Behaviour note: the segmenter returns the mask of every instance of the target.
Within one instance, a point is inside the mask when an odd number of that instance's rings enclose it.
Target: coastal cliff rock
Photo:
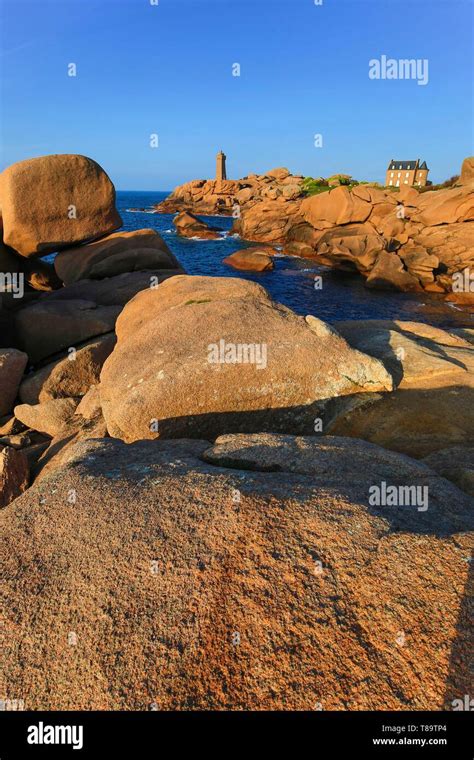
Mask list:
[[[3,569],[5,642],[3,663],[6,693],[23,693],[27,710],[321,710],[447,710],[454,698],[469,692],[469,660],[472,644],[467,597],[469,539],[473,526],[472,499],[424,465],[361,441],[337,438],[311,439],[269,435],[238,436],[220,438],[214,446],[205,441],[141,441],[131,445],[110,439],[81,442],[69,448],[62,464],[49,472],[0,514],[6,556]],[[370,488],[379,483],[397,487],[410,483],[428,497],[429,508],[370,506]]]
[[[369,390],[390,390],[393,380],[379,361],[350,348],[345,340],[321,321],[313,317],[306,320],[280,304],[274,303],[262,287],[250,281],[234,278],[177,276],[166,281],[158,289],[143,291],[128,303],[117,321],[117,345],[102,369],[100,387],[101,405],[109,434],[129,442],[147,438],[193,436],[214,437],[222,432],[267,430],[312,433],[320,408],[328,399]]]
[[[121,226],[122,221],[115,207],[115,189],[105,171],[93,160],[83,155],[51,155],[30,159],[11,165],[0,174],[0,200],[3,223],[3,241],[24,257],[40,256],[80,242],[102,236]]]

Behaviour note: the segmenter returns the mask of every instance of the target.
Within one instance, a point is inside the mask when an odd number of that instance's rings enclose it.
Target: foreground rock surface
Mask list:
[[[472,500],[421,464],[366,443],[341,439],[309,440],[275,436],[226,437],[213,448],[205,441],[145,441],[128,446],[112,439],[84,442],[70,449],[60,468],[49,474],[0,514],[5,543],[5,645],[3,654],[6,691],[25,694],[25,709],[256,709],[393,710],[451,708],[451,701],[468,692],[468,659],[472,642],[465,592],[469,531],[473,529]],[[429,488],[429,509],[423,512],[411,507],[369,507],[368,488],[383,481]],[[281,472],[259,472],[262,465]]]
[[[321,407],[328,399],[369,390],[387,390],[392,388],[392,378],[379,361],[350,348],[344,339],[315,317],[302,318],[273,301],[262,287],[250,281],[234,278],[176,276],[162,283],[159,288],[141,292],[126,305],[117,322],[117,345],[102,368],[100,388],[101,403],[109,434],[129,442],[145,438],[190,436],[212,438],[223,432],[253,432],[263,430],[312,433]]]
[[[67,246],[104,235],[121,226],[122,221],[115,207],[115,188],[105,172],[94,160],[81,155],[51,155],[30,159],[11,165],[0,174],[0,198],[4,230],[3,235],[4,242],[23,256],[41,256]]]

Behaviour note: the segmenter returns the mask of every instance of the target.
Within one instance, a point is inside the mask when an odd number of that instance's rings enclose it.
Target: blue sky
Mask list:
[[[216,152],[222,148],[227,154],[228,176],[234,178],[284,165],[295,173],[320,177],[343,171],[359,179],[382,180],[390,158],[427,160],[434,183],[459,172],[462,159],[473,152],[472,113],[473,84],[472,3],[465,0],[327,0],[316,6],[313,0],[159,0],[156,6],[145,0],[2,0],[1,95],[3,117],[1,135],[2,167],[25,158],[52,153],[84,153],[104,166],[118,189],[168,189],[189,179],[214,176]],[[429,81],[425,87],[412,80],[370,80],[369,60],[380,57],[429,59]],[[150,148],[150,134],[159,136],[159,148]],[[68,63],[76,63],[77,77],[68,76]],[[314,147],[314,134],[323,136],[323,148]],[[240,77],[232,76],[232,64],[240,63]]]

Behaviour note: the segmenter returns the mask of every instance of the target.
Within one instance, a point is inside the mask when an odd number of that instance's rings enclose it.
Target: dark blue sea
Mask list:
[[[152,228],[160,233],[189,274],[235,277],[243,277],[259,283],[269,291],[274,299],[286,305],[301,315],[313,314],[329,322],[354,319],[398,319],[424,322],[439,326],[472,325],[474,321],[473,315],[444,303],[439,296],[424,294],[418,295],[384,291],[372,291],[364,287],[362,278],[356,275],[345,275],[328,268],[315,265],[311,260],[295,257],[279,256],[275,257],[275,270],[262,273],[239,273],[221,262],[225,257],[240,248],[256,245],[229,234],[233,219],[226,217],[200,217],[223,230],[222,238],[214,241],[189,240],[177,236],[172,222],[174,214],[152,214],[152,206],[167,197],[168,192],[136,191],[118,191],[117,196],[117,206],[124,222],[124,230]],[[317,291],[314,286],[314,275],[323,275],[323,288]],[[144,211],[130,211],[138,208]]]

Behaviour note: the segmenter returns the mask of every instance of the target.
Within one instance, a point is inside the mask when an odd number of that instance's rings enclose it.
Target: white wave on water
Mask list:
[[[125,212],[132,213],[154,214],[159,213],[155,210],[143,209],[135,208],[131,208],[129,209],[125,209]]]

